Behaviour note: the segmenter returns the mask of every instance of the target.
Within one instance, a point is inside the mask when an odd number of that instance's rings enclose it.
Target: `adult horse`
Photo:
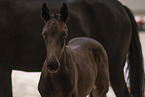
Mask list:
[[[42,97],[86,97],[92,90],[92,93],[93,97],[106,97],[109,87],[109,74],[108,61],[108,57],[106,52],[102,45],[100,43],[93,39],[85,37],[79,37],[69,40],[68,44],[66,46],[66,39],[69,32],[67,27],[66,22],[68,18],[68,9],[65,3],[63,5],[61,9],[61,14],[50,14],[48,9],[46,5],[46,3],[45,2],[42,8],[42,16],[45,22],[45,24],[42,33],[44,40],[47,52],[46,58],[42,68],[41,75],[38,87],[40,93]]]
[[[131,96],[128,91],[127,87],[125,83],[123,72],[124,62],[125,64],[127,54],[129,54],[130,67],[131,73],[130,71],[131,85],[131,94],[136,97],[142,97],[142,78],[143,74],[142,56],[140,43],[137,30],[136,24],[133,16],[129,10],[116,0],[35,0],[13,0],[15,1],[7,0],[1,0],[0,3],[0,33],[1,31],[0,40],[1,45],[0,50],[0,67],[1,65],[0,72],[0,97],[12,97],[11,84],[11,73],[12,69],[23,70],[31,72],[36,71],[41,71],[43,61],[45,60],[46,52],[43,40],[40,34],[43,24],[40,17],[41,7],[44,2],[45,1],[49,7],[50,10],[54,10],[51,12],[58,12],[63,2],[67,3],[69,7],[70,13],[70,20],[68,21],[69,35],[68,39],[78,36],[88,36],[93,38],[99,41],[103,45],[106,50],[108,54],[109,60],[110,78],[111,84],[115,93],[117,97],[129,97]],[[77,34],[72,32],[78,32]]]

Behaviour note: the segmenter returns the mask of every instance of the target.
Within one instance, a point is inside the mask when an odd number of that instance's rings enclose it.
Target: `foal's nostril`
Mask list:
[[[47,68],[51,71],[57,71],[58,67],[58,63],[54,62],[56,63],[48,63]]]

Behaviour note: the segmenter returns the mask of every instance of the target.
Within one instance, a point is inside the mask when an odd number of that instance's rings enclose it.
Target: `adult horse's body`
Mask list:
[[[140,44],[136,27],[137,29],[133,16],[128,9],[121,5],[118,1],[114,0],[44,0],[47,4],[51,10],[58,12],[63,2],[67,3],[69,7],[70,13],[70,20],[68,21],[69,35],[68,39],[77,36],[88,36],[93,38],[102,43],[108,54],[109,60],[110,78],[111,84],[114,90],[117,97],[130,97],[127,87],[124,80],[123,71],[124,64],[126,60],[127,53],[129,52],[129,56],[131,72],[130,75],[132,81],[131,90],[132,94],[136,97],[142,97],[142,74],[143,70],[142,61],[142,55],[140,48]],[[45,58],[45,53],[46,53],[44,44],[40,34],[42,28],[43,22],[41,21],[40,12],[43,1],[39,0],[16,0],[12,1],[8,0],[0,1],[0,7],[1,5],[0,11],[1,15],[0,16],[0,33],[1,31],[0,40],[1,45],[0,50],[0,67],[1,65],[0,72],[0,97],[8,97],[12,96],[11,89],[11,73],[12,69],[23,70],[32,72],[33,71],[41,71],[42,64]],[[72,32],[78,32],[77,35]]]
[[[93,39],[85,37],[79,37],[71,39],[68,43],[68,45],[66,45],[66,40],[68,33],[68,29],[66,25],[66,21],[68,18],[68,12],[69,12],[66,5],[64,3],[61,9],[61,13],[60,15],[55,13],[55,14],[50,15],[49,10],[46,5],[45,2],[42,8],[42,16],[45,21],[45,24],[42,33],[42,35],[44,39],[47,52],[47,55],[44,63],[43,66],[39,83],[39,91],[42,97],[86,97],[92,90],[92,93],[93,97],[106,97],[107,91],[108,93],[109,83],[109,74],[108,61],[108,57],[106,52],[102,45],[100,43]]]

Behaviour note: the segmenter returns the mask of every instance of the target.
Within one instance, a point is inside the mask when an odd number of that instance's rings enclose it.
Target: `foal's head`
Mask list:
[[[60,15],[55,13],[50,15],[49,10],[44,2],[44,5],[42,7],[42,18],[44,19],[45,23],[42,33],[42,35],[44,39],[46,47],[47,52],[47,56],[46,60],[47,64],[47,69],[48,67],[49,72],[53,73],[57,72],[60,66],[59,60],[61,56],[65,46],[65,42],[67,34],[68,28],[67,30],[66,21],[68,17],[68,10],[66,5],[64,3],[60,11],[61,14]]]

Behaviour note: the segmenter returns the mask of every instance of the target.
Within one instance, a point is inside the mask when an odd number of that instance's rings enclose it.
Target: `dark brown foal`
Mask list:
[[[67,45],[65,45],[66,38],[68,33],[68,30],[66,25],[66,21],[68,17],[68,10],[66,5],[64,3],[61,9],[61,15],[56,14],[56,13],[52,15],[49,15],[49,11],[45,3],[42,8],[42,16],[46,23],[43,29],[42,35],[44,39],[46,47],[47,52],[47,56],[42,68],[41,77],[40,79],[38,88],[40,93],[42,97],[86,97],[91,92],[93,97],[106,97],[106,94],[108,90],[109,84],[108,85],[109,79],[108,58],[106,52],[101,44],[95,40],[90,38],[84,37],[80,37],[74,38],[69,41]]]

